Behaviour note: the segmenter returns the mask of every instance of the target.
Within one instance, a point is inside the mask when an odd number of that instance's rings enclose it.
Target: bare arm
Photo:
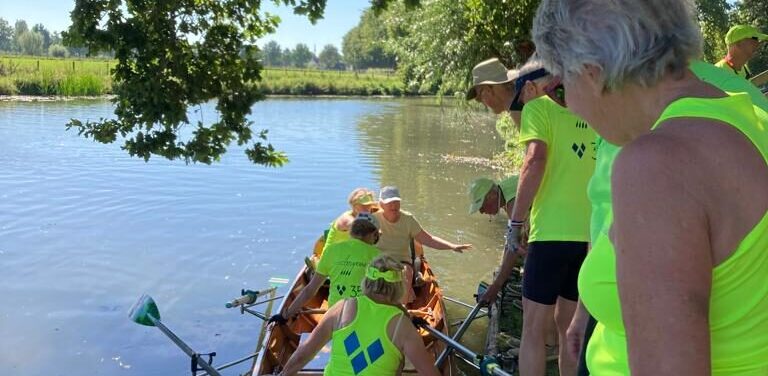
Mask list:
[[[710,341],[708,319],[712,269],[713,265],[708,220],[702,204],[702,196],[696,189],[702,183],[691,177],[696,166],[690,167],[691,152],[674,142],[660,136],[646,136],[625,147],[616,162],[612,182],[614,197],[614,225],[612,234],[616,248],[618,285],[623,319],[627,334],[630,369],[634,376],[657,375],[707,375],[711,373]]]
[[[419,375],[434,376],[441,376],[434,364],[434,358],[427,352],[423,342],[416,329],[409,321],[407,317],[401,319],[407,322],[401,323],[396,337],[402,341],[401,345],[405,356],[415,367]],[[393,318],[393,321],[398,320]]]
[[[344,304],[335,304],[323,317],[319,324],[311,333],[307,340],[299,346],[286,363],[286,364],[279,376],[292,376],[297,374],[322,348],[331,338],[334,328],[334,324],[339,320]]]
[[[544,175],[547,159],[547,146],[545,142],[538,140],[533,140],[527,143],[526,154],[521,171],[514,207],[510,216],[511,220],[521,222],[527,218],[529,210],[537,193]]]
[[[455,244],[447,241],[443,239],[432,235],[426,231],[422,229],[414,238],[425,246],[436,249],[443,250],[452,250],[457,252],[461,252],[464,250],[469,249],[473,246],[470,244]]]
[[[494,302],[497,297],[499,291],[511,274],[517,262],[518,257],[516,253],[512,251],[505,250],[504,253],[501,266],[499,272],[490,286],[479,300],[482,302],[490,304]]]
[[[318,291],[325,281],[327,277],[321,274],[316,272],[307,286],[305,286],[289,307],[283,313],[283,317],[288,318],[292,317],[298,313],[307,301],[316,295]]]

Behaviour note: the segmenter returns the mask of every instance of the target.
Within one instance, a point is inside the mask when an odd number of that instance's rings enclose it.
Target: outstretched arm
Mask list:
[[[472,248],[472,244],[455,244],[438,237],[432,235],[426,231],[422,229],[414,238],[425,246],[436,249],[443,250],[452,250],[456,252],[461,252]]]
[[[423,342],[416,329],[409,321],[407,317],[404,317],[397,334],[398,338],[402,338],[402,346],[404,355],[415,367],[419,375],[434,376],[440,376],[439,370],[434,366],[434,357],[427,352]]]
[[[510,218],[511,221],[522,222],[527,218],[529,210],[540,187],[546,167],[547,159],[547,145],[544,141],[538,140],[533,140],[527,143],[526,153],[521,170],[515,201]]]

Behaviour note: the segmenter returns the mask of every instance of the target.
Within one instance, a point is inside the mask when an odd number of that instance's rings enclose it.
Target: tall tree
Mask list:
[[[267,43],[263,48],[262,54],[263,56],[263,61],[265,66],[282,66],[283,62],[282,50],[280,46],[277,42],[273,40]]]
[[[331,44],[327,44],[322,50],[318,57],[319,64],[322,69],[340,69],[342,64],[342,57],[339,52],[337,47]]]
[[[10,26],[9,22],[1,17],[0,19],[0,51],[11,51],[13,47],[14,28]]]
[[[294,66],[303,68],[306,67],[309,62],[313,60],[314,55],[307,45],[303,43],[298,43],[293,50],[291,54],[292,58],[291,59]]]
[[[16,20],[14,27],[14,50],[21,53],[21,49],[19,46],[19,37],[23,34],[29,31],[28,26],[25,20]]]
[[[27,31],[18,36],[17,41],[18,47],[20,51],[24,54],[29,55],[37,55],[35,56],[43,55],[45,51],[43,47],[43,37],[40,33]]]
[[[38,23],[32,27],[32,31],[38,33],[42,36],[43,40],[43,50],[47,50],[49,46],[51,43],[51,35],[49,31],[47,30],[43,24]]]
[[[387,33],[386,28],[380,21],[373,10],[365,10],[362,15],[359,24],[345,34],[342,43],[342,49],[345,61],[356,69],[364,69],[373,67],[378,68],[394,68],[395,64],[395,56],[387,47],[386,43]],[[403,6],[397,6],[397,12],[404,11]],[[388,13],[393,14],[394,10]]]

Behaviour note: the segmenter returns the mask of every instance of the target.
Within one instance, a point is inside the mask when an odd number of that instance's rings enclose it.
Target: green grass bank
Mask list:
[[[112,81],[109,71],[116,66],[115,60],[93,59],[55,58],[31,56],[7,56],[0,56],[0,95],[57,96],[65,96],[70,97],[107,95],[112,93]],[[259,83],[259,87],[266,95],[330,95],[353,96],[386,95],[398,96],[407,94],[401,79],[394,72],[380,71],[356,72],[352,71],[330,71],[307,69],[281,68],[265,68],[262,72],[263,81]]]

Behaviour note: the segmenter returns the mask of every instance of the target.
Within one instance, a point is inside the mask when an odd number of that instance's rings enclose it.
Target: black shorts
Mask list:
[[[578,291],[577,282],[579,270],[586,255],[588,246],[588,242],[554,241],[538,241],[529,243],[527,256],[525,260],[523,282],[523,297],[540,304],[551,305],[555,304],[559,296],[572,301],[578,301]]]

